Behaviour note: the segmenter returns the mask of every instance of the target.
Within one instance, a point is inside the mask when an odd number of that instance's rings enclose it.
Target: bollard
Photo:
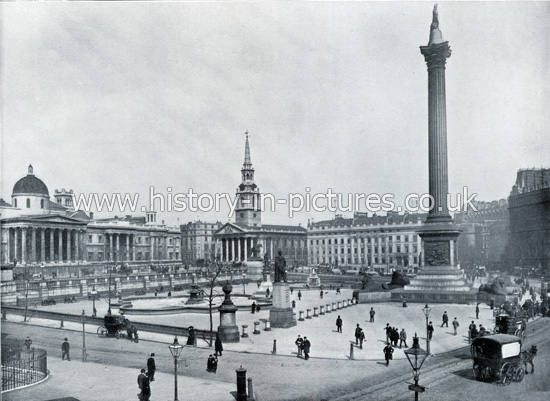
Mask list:
[[[253,334],[260,334],[259,325],[260,325],[260,321],[255,321],[254,324],[254,329]]]
[[[352,306],[353,304],[353,297],[352,299],[348,299],[348,306]]]
[[[273,347],[272,354],[276,355],[277,353],[277,348],[276,343],[277,345],[277,341],[275,338],[273,341]]]
[[[336,303],[332,303],[331,311],[332,310],[333,311],[337,309]]]
[[[324,315],[325,314],[324,310],[324,306],[322,304],[320,307],[320,315]]]
[[[343,300],[342,305],[343,308],[346,308],[347,306],[347,300]]]
[[[352,342],[350,345],[350,360],[353,360],[354,358],[354,345]]]
[[[240,368],[236,369],[237,379],[237,395],[236,397],[237,401],[247,401],[247,391],[246,387],[247,383],[246,378],[246,369],[244,369],[241,364]]]
[[[242,325],[242,333],[241,337],[244,337],[242,338],[248,337],[248,333],[247,335],[246,330],[248,327],[248,325]]]
[[[266,320],[264,321],[265,325],[264,331],[270,331],[271,329],[270,325],[270,321],[268,320]]]
[[[299,321],[304,321],[303,315],[304,311],[299,311]]]
[[[253,389],[252,378],[249,378],[247,379],[248,383],[248,401],[254,401],[254,396]]]
[[[310,314],[311,310],[312,309],[306,309],[306,319],[310,319],[312,318]]]
[[[313,317],[317,317],[319,316],[318,313],[318,307],[314,307],[314,310]]]
[[[342,309],[342,305],[341,301],[338,301],[337,304],[337,309]]]
[[[331,306],[330,304],[326,304],[326,313],[331,313]]]
[[[64,328],[64,321],[65,320],[61,319],[60,326],[60,328]]]

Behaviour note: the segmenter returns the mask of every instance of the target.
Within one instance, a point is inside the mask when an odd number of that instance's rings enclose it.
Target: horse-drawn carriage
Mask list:
[[[127,318],[122,315],[106,314],[104,317],[104,326],[100,326],[97,331],[98,336],[103,337],[113,337],[117,338],[124,337],[132,338],[132,333],[137,340],[137,328],[133,325],[130,322]]]
[[[533,366],[532,360],[536,352],[536,346],[531,347],[530,351],[521,351],[522,343],[522,339],[514,335],[502,334],[496,334],[477,338],[472,343],[471,348],[471,352],[473,359],[473,373],[475,378],[480,381],[489,381],[507,385],[513,381],[520,382],[522,381],[526,372],[528,361]]]
[[[525,333],[527,321],[526,317],[522,314],[511,315],[506,313],[501,313],[496,316],[495,321],[495,333],[514,335],[522,339],[525,339]]]

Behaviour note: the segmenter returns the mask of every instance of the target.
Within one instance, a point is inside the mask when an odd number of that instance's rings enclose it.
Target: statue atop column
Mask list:
[[[286,261],[284,257],[282,255],[282,250],[278,249],[278,256],[275,257],[275,268],[274,281],[275,283],[282,282],[287,282],[286,273]]]

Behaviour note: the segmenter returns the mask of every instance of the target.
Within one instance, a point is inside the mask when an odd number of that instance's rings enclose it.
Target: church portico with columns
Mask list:
[[[236,191],[237,205],[235,212],[235,222],[229,222],[223,225],[214,233],[215,253],[220,260],[228,262],[246,262],[251,258],[262,259],[266,256],[272,261],[280,248],[290,268],[307,264],[307,231],[306,227],[287,225],[270,225],[262,223],[260,205],[260,191],[254,181],[254,169],[251,162],[249,139],[246,132],[245,156],[241,174],[242,180]]]

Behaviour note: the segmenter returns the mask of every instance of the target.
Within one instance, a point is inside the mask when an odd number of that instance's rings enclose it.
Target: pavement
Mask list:
[[[409,303],[405,309],[401,303],[388,302],[355,305],[297,323],[294,328],[265,331],[262,323],[260,334],[252,334],[253,322],[270,317],[267,309],[254,314],[247,311],[237,311],[237,324],[249,324],[248,337],[235,344],[224,344],[224,354],[217,374],[205,373],[206,356],[213,351],[204,340],[199,340],[196,348],[187,346],[182,355],[179,371],[180,399],[211,400],[233,400],[235,389],[235,369],[241,364],[249,368],[262,400],[289,399],[303,399],[305,389],[299,384],[308,381],[310,394],[306,399],[320,399],[314,396],[328,387],[345,388],[346,383],[361,380],[363,369],[385,369],[382,350],[385,345],[385,329],[386,323],[408,332],[407,346],[412,346],[412,337],[416,332],[421,339],[420,345],[425,348],[426,319],[422,310],[423,304]],[[152,385],[152,401],[173,400],[174,379],[172,358],[166,348],[173,340],[172,336],[154,333],[140,332],[140,344],[135,344],[125,340],[98,338],[96,325],[86,325],[86,344],[90,355],[88,363],[81,362],[82,323],[65,322],[62,330],[57,321],[33,317],[24,324],[22,316],[8,315],[8,324],[2,326],[2,332],[9,331],[12,337],[23,339],[30,333],[34,346],[48,348],[48,363],[51,375],[44,383],[2,394],[4,400],[39,401],[72,396],[81,401],[137,399],[137,375],[149,352],[157,352],[157,365],[162,367]],[[490,329],[494,327],[492,310],[485,304],[480,304],[480,317],[475,320],[475,305],[436,304],[432,306],[431,318],[436,329],[430,347],[433,354],[438,355],[467,346],[467,329],[472,320]],[[130,316],[131,320],[203,328],[209,327],[209,314],[186,313],[178,315],[150,316]],[[302,299],[298,301],[296,289],[291,296],[297,303],[296,312],[317,306],[351,298],[352,291],[344,288],[339,296],[333,289],[320,300],[320,290],[302,290]],[[37,308],[79,314],[84,310],[91,311],[93,302],[86,300],[73,304],[60,304]],[[294,342],[298,334],[308,337],[312,344],[310,361],[298,358]],[[61,343],[63,337],[70,337],[73,360],[62,362],[56,346],[50,349],[44,345]],[[402,349],[397,348],[388,373],[409,368]],[[460,323],[458,334],[454,335],[452,327],[440,327],[443,311],[448,313],[451,322],[455,315]],[[365,331],[367,339],[362,350],[355,346],[354,332],[357,322]],[[344,320],[343,333],[337,333],[335,322],[338,315]],[[106,311],[106,304],[96,302],[99,316]],[[277,343],[275,359],[266,360],[266,355],[272,355],[274,339]],[[338,382],[328,381],[335,369],[340,373]],[[376,312],[374,324],[369,322],[369,311],[372,306]],[[283,381],[288,384],[282,394],[278,382]],[[355,361],[350,361],[350,347],[353,347]],[[214,328],[218,326],[219,319],[217,311],[214,320]],[[285,375],[273,379],[274,374]]]

